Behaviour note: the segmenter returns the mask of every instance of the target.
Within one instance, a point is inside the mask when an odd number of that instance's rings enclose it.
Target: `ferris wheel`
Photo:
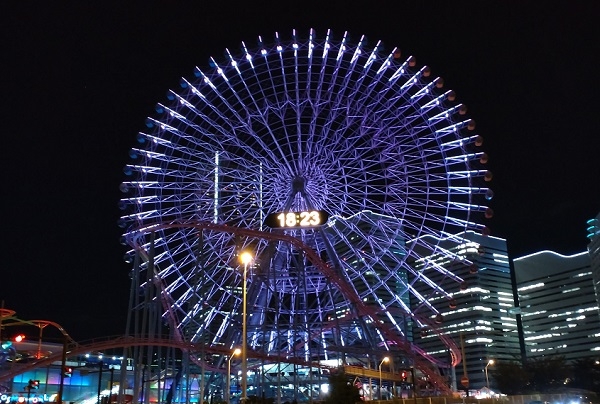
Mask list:
[[[398,48],[386,54],[380,42],[368,46],[364,36],[352,41],[348,35],[328,32],[319,39],[312,30],[305,35],[294,32],[285,39],[277,35],[267,41],[260,38],[257,48],[243,44],[238,52],[227,50],[224,60],[211,59],[208,69],[197,68],[160,102],[130,154],[132,160],[125,168],[126,180],[121,184],[124,237],[136,251],[143,251],[139,266],[149,275],[140,277],[140,286],[158,279],[163,300],[162,311],[183,339],[232,349],[242,341],[242,283],[247,275],[248,322],[247,326],[248,346],[256,354],[315,359],[347,358],[408,343],[412,352],[420,352],[411,331],[444,321],[434,299],[453,300],[444,286],[465,282],[433,257],[470,265],[468,259],[439,245],[438,239],[461,241],[460,234],[467,231],[489,234],[483,222],[493,214],[486,201],[493,196],[486,184],[491,178],[474,121],[467,117],[466,107],[456,102],[454,92],[443,88],[443,79],[431,76],[430,68],[417,66],[415,57],[402,58]],[[251,261],[240,265],[239,255],[250,251]]]

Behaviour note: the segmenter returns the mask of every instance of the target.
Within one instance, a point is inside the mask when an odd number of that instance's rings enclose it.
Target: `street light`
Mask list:
[[[492,359],[490,359],[486,365],[485,368],[485,370],[486,384],[489,391],[490,388],[488,374],[488,366],[494,364],[494,360]]]
[[[247,329],[247,279],[247,272],[248,266],[252,261],[253,257],[252,254],[246,251],[240,254],[240,261],[244,264],[243,281],[243,300],[242,323],[242,394],[241,401],[245,404],[247,400]]]
[[[389,361],[389,357],[384,357],[380,363],[379,366],[379,400],[382,400],[382,367],[383,363],[387,363]]]
[[[226,394],[226,400],[227,404],[231,403],[230,402],[230,390],[231,370],[231,362],[232,358],[236,355],[239,355],[242,351],[238,348],[236,348],[230,356],[228,360],[228,369],[227,378],[226,389],[227,387]]]

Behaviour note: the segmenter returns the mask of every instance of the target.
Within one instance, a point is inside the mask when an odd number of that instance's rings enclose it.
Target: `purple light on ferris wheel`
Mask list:
[[[289,41],[277,34],[272,45],[260,38],[255,50],[242,43],[240,53],[226,51],[226,61],[211,58],[209,69],[196,68],[193,77],[181,80],[181,88],[169,92],[167,99],[157,105],[156,115],[148,119],[126,172],[121,205],[126,211],[120,220],[126,237],[157,224],[208,222],[238,228],[293,235],[312,250],[352,289],[352,294],[382,316],[366,321],[357,317],[354,305],[334,288],[330,278],[300,250],[285,242],[189,228],[157,231],[153,243],[153,265],[170,303],[163,314],[176,319],[177,326],[189,338],[229,347],[239,344],[240,288],[242,279],[236,257],[241,250],[251,249],[256,257],[248,282],[249,306],[248,340],[255,352],[306,358],[337,358],[346,346],[378,348],[389,346],[389,334],[407,336],[407,319],[422,325],[441,321],[441,314],[430,301],[434,296],[454,301],[437,279],[441,277],[459,285],[464,281],[431,257],[437,255],[470,265],[468,259],[439,248],[438,241],[466,231],[490,232],[481,221],[492,214],[485,202],[494,195],[485,183],[491,179],[474,121],[466,116],[466,108],[455,101],[455,93],[444,89],[441,77],[432,78],[429,67],[418,67],[413,56],[402,60],[398,47],[386,55],[380,42],[370,49],[364,36],[354,45],[345,32],[338,40],[331,31],[321,40],[312,29],[304,38],[294,31]],[[281,228],[266,227],[264,218],[280,211]],[[310,213],[327,211],[328,223],[319,223]],[[428,292],[417,291],[416,282],[426,284]],[[142,245],[149,249],[150,239],[142,237]]]

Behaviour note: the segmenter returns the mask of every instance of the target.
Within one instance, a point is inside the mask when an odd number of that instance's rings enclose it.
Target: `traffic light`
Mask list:
[[[72,377],[73,372],[73,368],[68,366],[63,369],[64,378],[65,377]]]
[[[14,343],[18,343],[22,342],[25,338],[25,335],[21,334],[19,334],[15,336],[10,340],[4,340],[0,342],[0,349],[3,350],[13,349],[14,351]]]
[[[39,387],[39,385],[40,381],[38,380],[31,380],[31,378],[28,382],[27,390],[38,389]]]
[[[407,377],[407,373],[406,371],[402,371],[401,373],[401,377],[403,381],[406,381]]]

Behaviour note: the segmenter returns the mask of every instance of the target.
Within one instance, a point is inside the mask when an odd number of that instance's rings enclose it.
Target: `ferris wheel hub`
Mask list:
[[[301,176],[296,176],[296,177],[292,179],[292,192],[294,195],[298,193],[302,194],[303,195],[305,194],[306,190],[307,179],[305,177]]]

